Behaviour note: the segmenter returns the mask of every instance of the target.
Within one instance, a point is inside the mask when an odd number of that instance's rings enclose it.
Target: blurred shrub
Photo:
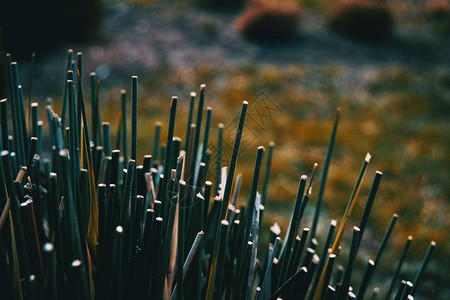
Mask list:
[[[276,2],[264,0],[260,1],[253,1],[238,18],[235,23],[238,30],[245,36],[251,39],[263,41],[270,40],[281,40],[291,38],[295,35],[300,22],[301,10],[297,4],[291,3]]]
[[[440,19],[445,19],[450,17],[450,5],[448,0],[434,0],[427,2],[426,8],[428,16],[433,18]]]
[[[450,32],[450,4],[448,0],[432,0],[427,3],[426,8],[426,15],[429,20],[434,23],[435,27],[439,32],[446,33]]]
[[[79,0],[75,1],[67,0],[45,0],[41,1],[25,0],[16,0],[14,1],[3,1],[0,13],[0,18],[1,44],[8,52],[12,52],[16,58],[30,58],[32,52],[42,52],[53,48],[59,43],[66,41],[81,41],[94,37],[100,26],[102,18],[102,0]]]
[[[330,18],[330,26],[334,29],[354,38],[365,40],[374,41],[386,40],[391,36],[394,24],[393,17],[390,10],[386,4],[372,0],[342,0],[337,3],[332,12]]]

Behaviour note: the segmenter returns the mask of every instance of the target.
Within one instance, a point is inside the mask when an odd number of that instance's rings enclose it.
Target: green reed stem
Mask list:
[[[111,146],[110,127],[110,123],[108,122],[103,122],[102,125],[103,138],[103,142],[104,152],[105,156],[111,156]]]
[[[310,241],[315,237],[318,223],[322,205],[328,174],[330,164],[334,146],[339,120],[340,112],[340,108],[338,108],[337,111],[332,131],[328,145],[320,181],[316,202],[316,206],[312,223],[310,237]]]
[[[359,241],[360,235],[360,229],[354,225],[353,229],[353,233],[351,247],[350,249],[348,262],[345,271],[340,291],[340,297],[344,297],[348,293],[351,279],[354,265],[356,258],[358,248],[357,246]]]
[[[376,196],[383,173],[377,170],[372,184],[366,204],[364,210],[363,215],[360,222],[359,227],[361,231],[360,235],[361,239],[358,243],[358,249],[361,242],[368,220],[374,201]]]
[[[67,80],[69,80],[68,74],[70,74],[68,72],[72,70],[73,71],[72,65],[73,55],[73,50],[69,48],[68,52],[66,66],[64,78],[63,90],[62,105],[61,117],[62,129],[63,130],[62,134],[64,135],[65,125],[66,116],[68,101],[68,99]]]
[[[267,197],[269,184],[270,174],[272,162],[273,154],[275,144],[272,140],[269,144],[268,154],[266,164],[263,182],[262,188],[261,199],[261,204],[265,207],[263,208],[267,209],[266,202],[267,204]]]
[[[433,240],[430,244],[430,245],[419,269],[414,280],[412,289],[411,290],[409,294],[413,296],[414,296],[421,279],[422,279],[423,275],[424,272],[431,256],[435,247],[436,247],[436,242],[434,241]]]
[[[217,196],[219,193],[219,186],[221,179],[221,162],[222,158],[223,142],[223,131],[224,127],[223,123],[219,123],[218,128],[217,146],[216,157],[215,179],[214,184],[214,196]]]
[[[170,180],[171,165],[170,167],[171,160],[172,142],[174,133],[175,121],[176,113],[178,98],[174,96],[171,100],[170,115],[169,126],[168,130],[167,143],[164,162],[164,175],[162,185],[162,196],[161,201],[163,206],[167,204],[169,194],[168,187]]]
[[[391,299],[391,295],[398,278],[401,268],[406,257],[406,255],[413,238],[412,236],[408,236],[408,237],[402,252],[400,258],[397,263],[396,268],[389,287],[385,297],[385,300],[387,300]]]
[[[8,124],[8,111],[7,107],[8,103],[6,98],[1,100],[0,101],[0,114],[1,118],[0,122],[1,130],[1,135],[2,149],[0,149],[1,150],[9,150],[8,130],[9,125]]]
[[[239,149],[244,127],[245,119],[247,111],[248,106],[248,102],[244,101],[242,105],[241,111],[235,138],[229,167],[225,186],[223,196],[223,201],[220,215],[220,219],[224,219],[226,215],[230,197],[232,185],[234,179],[234,175],[238,157]]]
[[[121,90],[121,105],[122,119],[121,123],[122,127],[122,141],[123,141],[122,145],[123,157],[124,159],[123,164],[126,165],[128,164],[128,135],[127,104],[127,94],[126,90]]]

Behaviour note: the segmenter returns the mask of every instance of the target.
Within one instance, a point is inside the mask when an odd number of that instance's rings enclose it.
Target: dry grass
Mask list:
[[[335,6],[330,17],[330,26],[334,29],[345,34],[358,39],[376,41],[388,39],[391,36],[394,23],[393,17],[389,8],[385,3],[371,0],[340,0]]]

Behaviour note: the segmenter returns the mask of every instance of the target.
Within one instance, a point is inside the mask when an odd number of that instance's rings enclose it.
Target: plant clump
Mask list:
[[[350,219],[352,212],[358,209],[358,195],[372,156],[366,155],[340,222],[331,219],[325,238],[317,233],[318,224],[340,118],[340,108],[336,113],[316,193],[314,177],[318,165],[314,163],[310,176],[302,175],[299,180],[291,218],[285,234],[273,225],[268,242],[261,242],[261,225],[269,202],[270,174],[275,143],[268,143],[267,155],[264,146],[257,147],[253,175],[248,179],[235,174],[242,140],[250,129],[245,127],[249,103],[243,100],[232,149],[223,145],[224,125],[218,124],[216,132],[212,124],[212,107],[206,107],[206,86],[201,84],[199,93],[190,93],[187,123],[181,124],[176,109],[183,104],[173,95],[170,102],[166,144],[161,144],[162,123],[155,123],[152,152],[142,158],[138,156],[138,103],[138,76],[132,76],[130,94],[121,90],[121,116],[115,143],[111,143],[111,127],[99,110],[99,83],[95,73],[91,73],[89,80],[83,80],[83,53],[77,53],[76,66],[73,62],[73,51],[69,49],[65,71],[62,75],[62,106],[58,114],[50,99],[45,105],[46,125],[39,118],[39,103],[30,101],[27,111],[16,63],[8,54],[9,80],[12,90],[9,97],[0,101],[0,296],[4,299],[206,299],[347,299],[349,295],[363,300],[378,265],[387,263],[382,259],[399,216],[394,213],[373,259],[369,260],[365,270],[356,270],[359,246],[364,239],[375,240],[364,235],[383,175],[379,170],[375,172],[359,225],[351,228]],[[417,272],[401,272],[412,237],[408,237],[402,251],[397,252],[399,258],[385,298],[394,293],[404,299],[414,297],[436,244],[431,243]],[[304,224],[310,197],[315,198],[315,211],[311,226]],[[88,122],[83,82],[90,82],[91,118]],[[243,197],[239,196],[241,180],[251,181],[251,192]],[[175,126],[183,128],[186,134],[184,140],[174,136]],[[217,133],[217,147],[210,145],[212,131]],[[363,280],[354,286],[356,274],[363,274]],[[345,242],[344,235],[351,232],[351,244]],[[221,158],[230,155],[230,161],[225,164]],[[338,256],[344,256],[344,269]]]
[[[295,37],[301,18],[301,10],[298,4],[293,3],[277,2],[265,0],[258,0],[251,2],[248,6],[235,22],[236,28],[247,38],[259,41],[283,40]]]
[[[340,0],[332,10],[329,23],[331,28],[337,31],[356,39],[371,41],[382,41],[391,37],[394,25],[394,20],[391,12],[387,4],[383,2],[372,0]]]

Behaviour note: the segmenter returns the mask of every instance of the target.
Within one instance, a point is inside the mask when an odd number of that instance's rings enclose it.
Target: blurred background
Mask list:
[[[249,100],[249,116],[237,170],[244,177],[239,203],[246,203],[257,146],[275,142],[275,146],[268,201],[264,217],[265,232],[276,221],[285,235],[294,203],[299,179],[302,174],[310,175],[314,162],[322,166],[336,110],[341,106],[341,117],[319,224],[319,245],[325,235],[330,219],[341,219],[366,153],[371,152],[372,160],[350,225],[358,225],[375,171],[380,170],[384,174],[357,263],[363,271],[368,258],[373,258],[393,213],[398,213],[400,217],[382,262],[371,283],[385,290],[408,234],[415,237],[401,277],[412,281],[431,239],[438,243],[418,292],[418,298],[424,299],[433,293],[436,299],[450,299],[449,263],[450,197],[450,5],[448,0],[205,0],[137,1],[127,0],[29,1],[19,0],[2,3],[0,20],[0,98],[9,96],[5,53],[10,53],[19,64],[21,80],[25,93],[44,106],[47,97],[53,97],[56,111],[60,111],[66,57],[68,48],[84,53],[84,77],[95,71],[100,81],[101,120],[111,122],[112,128],[118,128],[120,117],[120,89],[129,89],[132,75],[139,75],[139,157],[151,151],[154,122],[163,121],[163,141],[168,117],[170,96],[175,95],[181,98],[175,134],[184,137],[190,91],[197,92],[200,84],[206,83],[206,105],[213,107],[211,149],[215,149],[218,123],[225,124],[225,144],[232,144],[233,132],[242,101]],[[309,228],[313,217],[317,183],[301,226]],[[359,285],[360,274],[353,276],[354,285]],[[89,96],[89,85],[85,84],[85,94]],[[32,86],[29,79],[33,65]],[[46,119],[43,108],[41,119]]]

